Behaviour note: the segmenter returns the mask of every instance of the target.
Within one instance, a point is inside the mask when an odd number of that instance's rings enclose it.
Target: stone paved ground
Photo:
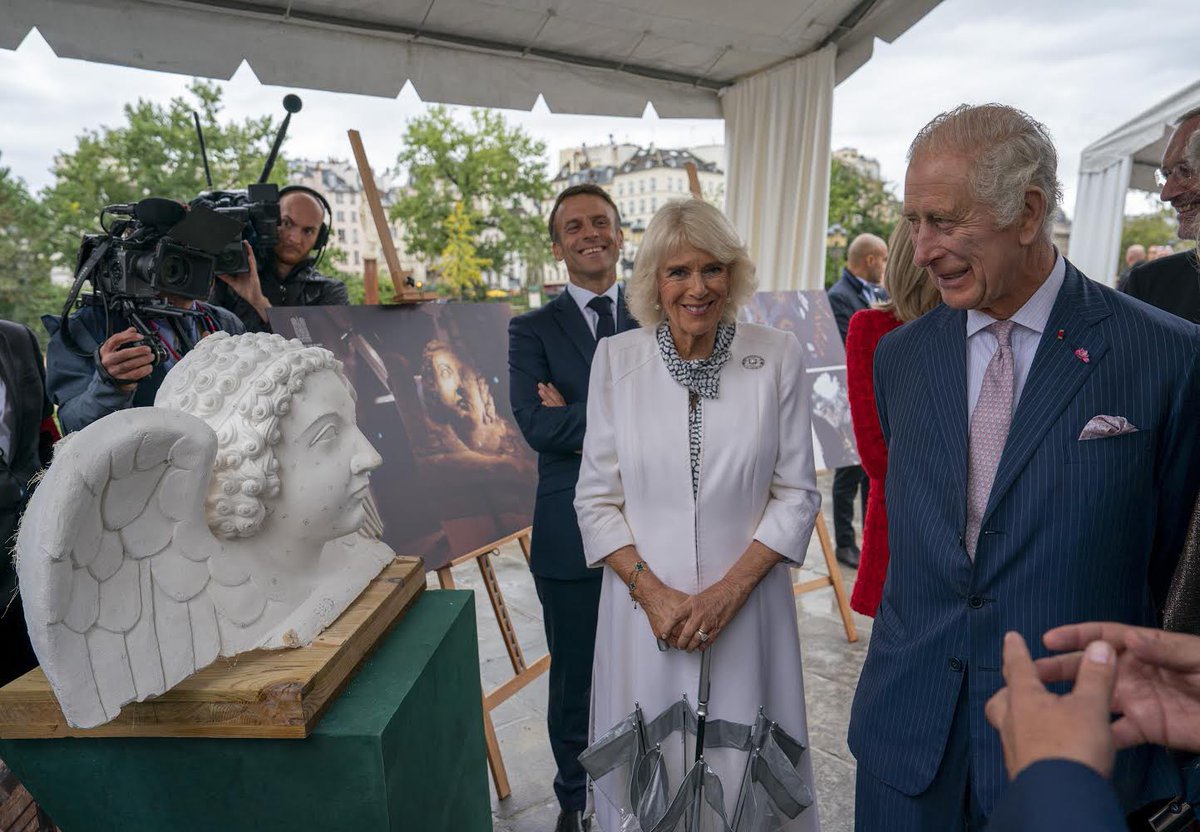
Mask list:
[[[832,588],[811,592],[797,598],[811,745],[819,811],[824,832],[849,832],[853,827],[854,762],[845,740],[853,693],[869,639],[871,619],[855,615],[860,637],[856,644],[847,644],[837,610]],[[492,713],[513,794],[503,802],[492,798],[494,825],[496,832],[552,832],[558,811],[552,788],[554,768],[545,726],[547,687],[544,675]],[[545,641],[534,585],[515,543],[493,561],[526,658],[529,663],[546,652]],[[485,687],[491,689],[511,677],[511,667],[476,569],[464,565],[455,570],[459,588],[476,588],[482,676]],[[814,534],[804,569],[797,575],[799,581],[827,572]],[[827,520],[830,516],[829,475],[819,477]],[[848,593],[855,573],[842,569]]]

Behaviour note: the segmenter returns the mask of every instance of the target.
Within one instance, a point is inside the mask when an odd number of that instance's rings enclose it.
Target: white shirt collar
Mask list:
[[[588,303],[599,295],[572,282],[568,282],[566,287],[568,292],[586,318],[586,313],[593,310],[588,310]],[[619,297],[619,282],[614,282],[612,286],[604,292],[603,296],[608,297],[612,300],[614,317],[616,313]]]
[[[1044,332],[1052,310],[1065,278],[1066,259],[1055,249],[1056,260],[1048,277],[1038,289],[1010,319],[1015,323],[1040,335]],[[967,311],[966,326],[966,334],[968,339],[997,320],[981,311],[972,309]]]

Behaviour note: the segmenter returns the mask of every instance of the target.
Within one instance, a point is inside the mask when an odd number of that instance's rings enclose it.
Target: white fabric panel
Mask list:
[[[1069,253],[1071,262],[1088,277],[1111,286],[1115,284],[1126,194],[1129,188],[1132,158],[1126,155],[1101,170],[1080,172],[1077,191],[1075,217],[1072,228]]]
[[[1158,190],[1152,173],[1159,163],[1174,122],[1184,113],[1200,105],[1200,80],[1165,99],[1084,149],[1080,158],[1080,170],[1069,252],[1071,261],[1091,278],[1110,284],[1114,282],[1127,193],[1130,187],[1154,192]]]
[[[892,40],[918,20],[939,0],[880,0],[846,32],[835,28],[854,8],[853,0],[746,0],[734,5],[722,0],[554,0],[397,0],[1,0],[0,48],[16,48],[35,26],[59,56],[228,80],[245,60],[264,84],[394,97],[410,80],[425,101],[522,109],[531,109],[540,93],[559,112],[640,117],[649,101],[661,117],[721,117],[717,89],[813,50],[836,30],[845,59],[838,63],[839,81],[870,56],[874,36]],[[667,82],[645,74],[661,72],[674,79]]]
[[[760,74],[725,90],[722,100],[726,122],[726,143],[728,158],[725,211],[746,242],[757,267],[760,290],[793,290],[823,288],[831,152],[831,128],[836,48],[830,45],[821,51]]]

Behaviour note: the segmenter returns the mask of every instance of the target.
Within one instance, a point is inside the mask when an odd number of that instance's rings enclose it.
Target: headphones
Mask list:
[[[279,190],[280,202],[288,193],[303,193],[309,195],[318,201],[322,207],[324,214],[328,219],[323,221],[317,233],[313,248],[315,252],[314,261],[319,261],[331,235],[331,226],[333,215],[332,209],[326,198],[319,191],[304,185],[288,185]]]

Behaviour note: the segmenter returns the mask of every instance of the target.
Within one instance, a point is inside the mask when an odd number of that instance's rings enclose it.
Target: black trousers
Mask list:
[[[586,805],[586,774],[577,758],[587,746],[588,738],[591,682],[598,609],[603,573],[597,568],[594,577],[578,580],[556,580],[535,576],[535,583],[542,610],[550,657],[547,722],[551,747],[557,766],[554,788],[561,808],[566,811],[583,810]]]
[[[857,546],[853,523],[854,515],[854,503],[856,495],[861,494],[861,513],[864,520],[867,506],[869,479],[860,465],[835,469],[832,489],[834,529],[837,548]]]

